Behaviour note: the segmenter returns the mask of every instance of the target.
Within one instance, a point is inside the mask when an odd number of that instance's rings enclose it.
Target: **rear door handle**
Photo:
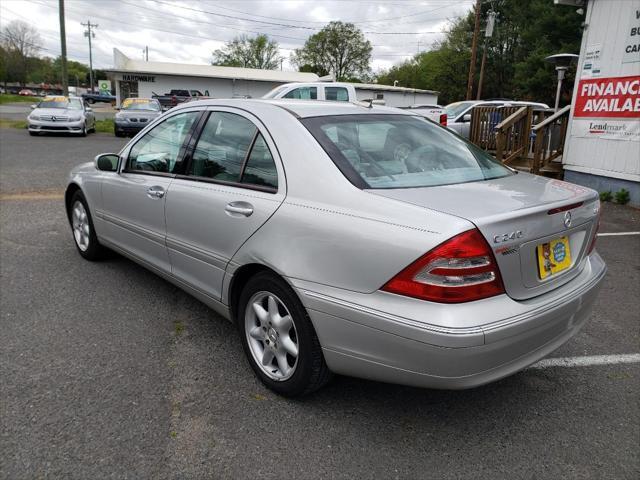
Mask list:
[[[163,187],[159,186],[153,186],[148,188],[146,193],[149,198],[155,199],[159,199],[163,198],[165,194],[165,190]]]
[[[241,201],[237,201],[235,202],[231,202],[225,206],[225,211],[231,216],[243,216],[248,217],[252,215],[253,211],[253,205],[247,202]]]

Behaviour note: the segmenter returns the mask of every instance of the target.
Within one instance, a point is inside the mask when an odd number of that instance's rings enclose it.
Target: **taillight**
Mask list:
[[[590,242],[589,249],[588,247],[587,255],[591,254],[594,249],[595,249],[596,241],[598,233],[600,226],[600,221],[601,215],[600,217],[600,212],[599,210],[598,215],[597,222],[593,236]]]
[[[384,285],[382,290],[392,293],[442,303],[461,303],[489,297],[504,293],[503,284],[495,258],[485,239],[476,228],[455,236],[439,245],[412,263]]]
[[[446,113],[442,113],[439,118],[439,124],[446,127],[447,125],[447,123],[448,117]]]

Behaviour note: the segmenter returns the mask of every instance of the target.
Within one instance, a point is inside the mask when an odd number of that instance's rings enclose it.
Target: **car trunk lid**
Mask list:
[[[590,189],[558,180],[522,173],[484,181],[434,187],[394,189],[372,189],[368,192],[464,218],[474,223],[483,235],[494,252],[501,272],[507,294],[515,299],[522,300],[545,293],[564,284],[576,276],[582,269],[591,238],[595,233],[599,208],[598,193]],[[538,257],[538,246],[547,244],[543,251],[560,259],[564,257],[568,268],[546,276],[540,272],[546,268]],[[559,247],[557,241],[566,237],[568,252],[563,244]]]

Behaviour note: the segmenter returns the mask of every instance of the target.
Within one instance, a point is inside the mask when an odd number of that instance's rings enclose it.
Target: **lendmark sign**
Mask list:
[[[604,78],[581,80],[578,86],[578,93],[576,99],[574,111],[574,117],[593,118],[640,118],[640,76]]]

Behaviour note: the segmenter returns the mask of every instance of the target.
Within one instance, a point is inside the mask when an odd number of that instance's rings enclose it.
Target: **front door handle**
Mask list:
[[[234,202],[231,202],[225,206],[225,211],[231,216],[243,216],[248,217],[252,215],[253,211],[253,207],[250,203],[242,201],[238,201]]]
[[[149,198],[155,199],[159,199],[163,198],[165,194],[165,190],[163,187],[159,186],[153,186],[148,188],[146,193]]]

